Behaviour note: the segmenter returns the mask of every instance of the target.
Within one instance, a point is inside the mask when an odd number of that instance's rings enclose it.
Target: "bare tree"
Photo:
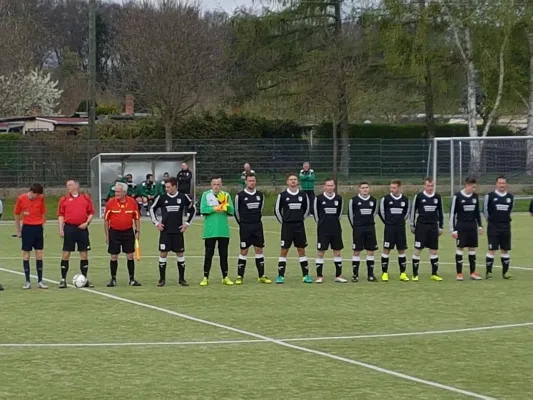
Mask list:
[[[467,105],[468,127],[470,137],[486,137],[495,118],[502,99],[505,76],[505,63],[508,44],[511,31],[511,25],[514,7],[514,0],[501,0],[493,2],[489,6],[480,0],[468,0],[452,11],[451,7],[446,0],[439,0],[445,12],[449,18],[452,34],[465,69],[467,85]],[[475,51],[476,45],[474,34],[477,24],[487,24],[491,22],[501,28],[500,42],[496,54],[495,68],[497,69],[497,89],[490,105],[483,105],[483,117],[484,123],[480,133],[478,129],[477,121],[480,109],[479,99],[481,98],[479,90],[481,63],[492,63],[492,56],[486,49],[481,57],[476,57]],[[470,146],[470,156],[469,175],[478,176],[481,170],[481,161],[483,145],[483,141],[471,141]],[[479,37],[478,42],[495,40],[491,37]]]
[[[185,5],[176,0],[161,0],[153,1],[143,0],[130,3],[126,5],[118,21],[117,32],[117,48],[121,62],[123,90],[127,90],[135,95],[137,99],[151,109],[163,122],[165,131],[166,151],[172,151],[172,130],[176,121],[188,113],[207,96],[217,91],[217,82],[222,78],[224,46],[221,42],[224,36],[215,31],[213,25],[202,19],[197,5]]]

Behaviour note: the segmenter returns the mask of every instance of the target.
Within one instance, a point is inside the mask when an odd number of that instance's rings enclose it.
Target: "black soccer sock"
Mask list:
[[[256,254],[255,257],[255,262],[258,274],[258,277],[262,277],[265,275],[264,258],[263,254]]]
[[[61,278],[62,280],[66,280],[68,271],[69,269],[69,260],[61,260],[60,266],[61,270]]]
[[[509,254],[503,254],[501,255],[502,269],[502,274],[504,274],[508,273],[510,266],[510,259]]]
[[[185,257],[183,256],[179,257],[178,255],[177,259],[178,275],[179,282],[180,281],[184,281],[185,279]]]
[[[285,257],[279,257],[278,264],[278,275],[282,277],[284,277],[286,268],[286,262],[287,262]]]
[[[474,251],[469,251],[468,257],[470,270],[470,274],[474,273],[476,270],[476,252]]]
[[[389,255],[387,254],[382,254],[381,257],[381,263],[382,273],[386,273],[388,272],[389,264]]]
[[[301,267],[302,275],[305,276],[309,274],[308,260],[306,256],[304,256],[299,258],[299,262]]]
[[[228,261],[228,256],[229,238],[218,238],[218,248],[222,278],[225,279],[228,275],[229,266]]]
[[[110,260],[110,270],[111,278],[112,280],[116,280],[116,278],[118,267],[118,260]]]
[[[488,273],[492,273],[493,266],[494,264],[494,256],[490,254],[487,253],[486,258],[486,272]]]
[[[31,279],[30,278],[30,261],[28,260],[23,260],[23,268],[25,276],[26,283],[27,281],[28,283]]]
[[[398,258],[400,273],[405,273],[407,269],[407,258],[404,253],[403,255],[399,255]]]
[[[420,256],[414,255],[412,257],[412,264],[413,276],[418,276],[419,274]]]
[[[455,257],[456,267],[456,273],[458,274],[462,274],[463,266],[463,252],[458,250],[457,249]]]
[[[36,267],[38,278],[38,282],[42,282],[43,278],[43,260],[36,260]]]
[[[80,260],[80,271],[85,278],[87,278],[88,274],[89,265],[89,261],[87,260]]]
[[[352,259],[352,265],[353,275],[354,277],[358,277],[359,276],[360,258],[359,256],[353,256]]]
[[[237,275],[241,277],[245,277],[244,276],[247,260],[247,256],[240,254],[239,253],[238,260],[237,271]]]
[[[323,275],[323,271],[324,259],[322,258],[317,258],[316,261],[316,269],[317,277],[322,277]]]
[[[432,271],[432,275],[438,275],[439,260],[438,255],[432,255],[430,256],[430,260]]]
[[[129,280],[130,282],[135,280],[135,262],[133,259],[129,260],[128,258],[127,263],[127,267],[129,276]]]
[[[342,258],[340,257],[334,257],[333,259],[335,267],[335,277],[340,277],[342,274]]]
[[[216,240],[211,238],[209,239],[205,239],[204,244],[205,248],[204,265],[204,278],[209,278],[210,271],[212,266],[212,260],[214,255]]]
[[[166,280],[166,272],[167,262],[167,258],[160,257],[159,260],[158,267],[159,265],[159,272],[161,282]]]
[[[367,255],[366,259],[367,271],[367,277],[374,276],[374,267],[375,261],[374,256],[369,256]]]

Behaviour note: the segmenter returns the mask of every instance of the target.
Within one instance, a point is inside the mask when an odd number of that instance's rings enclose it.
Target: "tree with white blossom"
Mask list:
[[[49,73],[36,69],[28,72],[20,71],[8,75],[0,76],[0,116],[15,116],[26,115],[33,110],[38,109],[41,115],[52,115],[57,113],[59,104],[63,91],[58,88],[58,81],[54,81]]]

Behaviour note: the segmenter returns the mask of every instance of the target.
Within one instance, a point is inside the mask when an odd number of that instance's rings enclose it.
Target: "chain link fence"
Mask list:
[[[200,185],[206,184],[212,174],[221,174],[226,184],[237,183],[245,161],[249,162],[263,185],[283,185],[287,173],[300,171],[303,162],[308,161],[317,174],[317,182],[333,174],[333,140],[323,139],[310,141],[305,139],[268,139],[218,140],[174,140],[173,152],[197,151],[197,180]],[[41,139],[37,137],[23,137],[19,140],[0,141],[0,185],[4,188],[26,187],[33,182],[40,182],[49,187],[61,187],[67,179],[78,179],[82,185],[88,185],[90,181],[89,160],[99,153],[140,152],[165,152],[165,140],[136,139],[126,140],[100,140],[90,141],[73,137],[50,139]],[[428,158],[432,143],[425,139],[351,139],[344,153],[348,155],[347,169],[336,171],[339,184],[350,185],[364,179],[376,184],[386,184],[393,178],[400,178],[407,184],[419,184],[422,178],[428,174]],[[449,150],[441,146],[439,157],[439,170],[449,171]],[[339,141],[338,161],[340,166],[343,142]],[[175,171],[168,171],[174,176],[181,166],[176,165]]]

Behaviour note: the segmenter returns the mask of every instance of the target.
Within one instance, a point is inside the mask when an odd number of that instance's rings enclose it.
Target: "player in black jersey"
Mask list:
[[[189,286],[185,278],[185,262],[184,253],[185,249],[183,233],[187,230],[196,213],[196,209],[192,200],[187,194],[178,192],[177,187],[177,179],[173,177],[166,180],[165,185],[166,193],[159,196],[155,199],[150,209],[150,216],[154,225],[160,230],[159,247],[160,254],[159,265],[160,278],[158,284],[159,288],[165,286],[167,259],[168,252],[172,252],[176,253],[179,278],[178,283],[182,286]],[[156,209],[161,209],[161,222],[156,218]],[[183,221],[183,215],[186,215],[186,222]]]
[[[343,200],[341,196],[335,193],[335,182],[332,178],[324,181],[324,193],[316,197],[314,201],[314,211],[313,215],[317,224],[317,255],[316,264],[317,274],[316,283],[323,283],[323,277],[324,253],[331,247],[334,257],[333,259],[335,267],[335,282],[340,283],[348,282],[342,276],[342,260],[340,251],[343,249],[342,230],[340,220],[342,216],[343,208]]]
[[[464,248],[468,248],[468,256],[470,271],[470,276],[472,280],[479,280],[483,279],[476,273],[476,250],[478,246],[478,235],[483,233],[478,195],[475,193],[476,187],[476,180],[473,178],[466,178],[463,190],[456,193],[452,199],[450,213],[450,229],[452,236],[456,241],[456,254],[455,258],[456,262],[457,281],[464,281],[462,270],[463,266],[463,254]]]
[[[281,247],[278,265],[278,276],[276,282],[278,284],[283,284],[286,267],[287,257],[288,251],[293,244],[297,249],[304,283],[313,283],[309,275],[308,260],[306,256],[305,249],[307,246],[307,241],[304,220],[309,216],[310,208],[309,200],[306,194],[298,188],[298,179],[296,174],[289,174],[287,180],[288,188],[278,195],[275,205],[275,213],[276,217],[281,224]]]
[[[486,279],[492,279],[492,271],[494,260],[495,252],[500,249],[502,266],[502,275],[504,279],[512,279],[509,273],[510,263],[510,257],[509,252],[511,249],[511,215],[514,205],[514,198],[513,194],[507,192],[507,179],[503,176],[499,176],[496,181],[496,190],[486,195],[484,201],[484,213],[487,223],[488,252],[486,258]]]
[[[264,235],[262,221],[262,212],[264,205],[264,194],[256,190],[256,178],[254,173],[247,171],[245,178],[246,188],[236,195],[234,204],[235,210],[235,219],[239,225],[240,243],[240,253],[238,259],[238,276],[234,283],[237,285],[242,285],[246,266],[248,251],[250,246],[254,246],[256,267],[258,272],[258,282],[268,284],[273,282],[265,275],[264,268],[264,256],[263,252],[264,244]]]
[[[352,227],[353,233],[353,252],[352,263],[353,273],[352,282],[359,282],[360,251],[367,250],[366,262],[367,268],[367,280],[374,283],[376,280],[374,273],[374,251],[378,249],[375,227],[375,222],[374,218],[377,212],[378,207],[376,199],[370,195],[370,187],[368,182],[361,182],[359,185],[359,194],[351,199],[349,203],[348,212],[349,221]]]
[[[415,235],[415,250],[412,257],[413,273],[412,281],[419,282],[418,270],[419,272],[420,254],[422,249],[428,248],[430,253],[430,259],[432,270],[431,280],[436,281],[442,281],[442,279],[438,274],[438,257],[439,237],[443,231],[444,216],[441,196],[435,192],[435,185],[432,178],[426,178],[424,181],[424,191],[415,195],[411,208],[410,220],[411,230]]]
[[[384,234],[383,251],[381,257],[382,274],[381,280],[387,282],[389,278],[388,272],[390,251],[396,248],[398,252],[398,259],[400,270],[399,280],[404,281],[409,281],[406,271],[407,267],[407,260],[405,252],[407,248],[407,243],[405,222],[409,214],[409,199],[401,193],[401,181],[397,180],[392,180],[390,186],[390,193],[382,198],[380,201],[378,214],[385,227]]]

